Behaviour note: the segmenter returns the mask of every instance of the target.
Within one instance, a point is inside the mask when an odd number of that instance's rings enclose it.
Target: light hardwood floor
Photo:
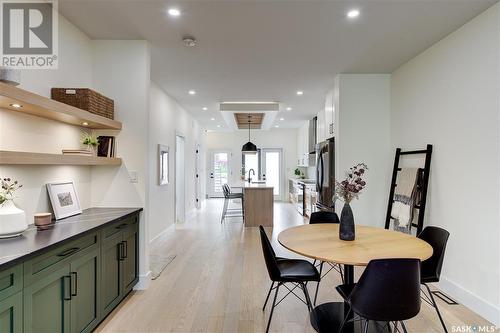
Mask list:
[[[187,223],[177,225],[152,245],[152,254],[177,255],[157,280],[153,280],[148,290],[133,292],[122,303],[98,328],[98,332],[264,332],[269,314],[269,305],[264,313],[261,309],[270,283],[263,259],[258,228],[243,228],[240,218],[228,219],[224,224],[220,225],[220,215],[222,208],[222,200],[208,200],[206,207]],[[314,332],[309,323],[306,306],[290,295],[275,310],[270,332]],[[288,227],[305,222],[290,203],[275,203],[275,227],[273,231],[273,244],[279,256],[298,257],[280,246],[276,240],[278,233]],[[450,306],[438,300],[443,315],[450,331],[452,325],[492,325],[487,321],[461,305]],[[422,302],[422,309],[417,317],[407,322],[409,332],[443,332],[433,308]],[[317,304],[340,299],[334,288],[341,280],[333,270],[322,280]],[[362,270],[356,269],[356,280]],[[314,294],[314,288],[310,285],[310,294]]]

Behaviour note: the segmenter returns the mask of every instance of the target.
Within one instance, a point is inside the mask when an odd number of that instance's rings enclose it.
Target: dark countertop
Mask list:
[[[0,239],[0,269],[1,269],[27,259],[45,250],[99,228],[109,223],[129,216],[137,212],[142,211],[142,208],[91,208],[84,210],[82,214],[66,218],[55,222],[54,226],[46,230],[37,230],[36,226],[32,225],[21,236],[7,239]]]

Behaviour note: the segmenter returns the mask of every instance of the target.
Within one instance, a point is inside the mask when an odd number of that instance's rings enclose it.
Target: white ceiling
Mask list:
[[[299,127],[302,121],[311,118],[322,106],[325,93],[332,84],[336,73],[389,73],[493,4],[498,0],[433,0],[296,1],[275,1],[235,0],[231,1],[75,0],[59,0],[59,7],[62,14],[94,39],[148,39],[152,44],[152,79],[177,100],[208,129],[219,129],[216,125],[226,126],[219,110],[218,103],[224,101],[278,101],[283,110],[274,121],[282,127]],[[184,35],[193,35],[199,44],[189,49],[181,42]],[[348,20],[344,14],[351,8],[358,8],[362,14],[356,20]],[[166,10],[172,7],[180,9],[182,13],[180,17],[170,17]],[[299,89],[305,91],[302,97],[294,93]],[[196,95],[188,95],[189,89],[195,89]],[[293,107],[292,111],[284,111],[287,106]]]

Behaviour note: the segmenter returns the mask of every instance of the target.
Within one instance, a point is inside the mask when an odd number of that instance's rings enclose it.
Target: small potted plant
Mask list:
[[[4,178],[0,180],[1,187],[0,190],[0,238],[6,238],[21,235],[28,227],[24,211],[16,207],[13,201],[15,192],[23,186],[16,181],[9,178]]]
[[[97,136],[94,131],[89,133],[84,131],[83,130],[82,135],[81,142],[89,152],[90,150],[95,157],[97,154],[97,148],[99,144],[99,142]]]
[[[346,178],[340,182],[336,180],[335,189],[335,193],[333,199],[334,202],[339,199],[343,201],[344,205],[341,213],[339,231],[339,238],[342,240],[351,241],[355,239],[355,230],[353,213],[349,203],[354,199],[358,199],[361,192],[366,186],[366,182],[363,178],[368,169],[367,165],[363,163],[359,163],[349,169],[346,173]]]

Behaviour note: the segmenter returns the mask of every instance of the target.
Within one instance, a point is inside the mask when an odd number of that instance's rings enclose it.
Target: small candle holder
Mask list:
[[[52,217],[52,213],[38,213],[34,215],[34,223],[38,230],[45,230],[50,228],[53,226]]]

